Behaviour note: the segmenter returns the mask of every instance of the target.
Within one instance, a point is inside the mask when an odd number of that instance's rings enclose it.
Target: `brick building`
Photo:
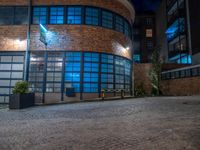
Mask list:
[[[102,89],[125,89],[131,93],[132,87],[132,64],[133,52],[132,31],[131,27],[134,21],[135,13],[133,6],[128,0],[112,0],[108,1],[104,0],[71,0],[67,1],[63,0],[5,0],[0,2],[0,101],[8,101],[8,97],[12,92],[12,88],[18,80],[27,80],[30,84],[30,90],[36,93],[36,99],[38,103],[45,102],[47,103],[52,102],[82,100],[92,98],[98,98]],[[66,88],[74,88],[76,96],[71,98],[66,95]],[[110,97],[116,93],[109,93]]]
[[[136,63],[150,63],[153,50],[154,50],[156,43],[155,23],[155,13],[151,11],[144,11],[142,12],[137,12],[136,14],[135,21],[133,27],[134,48],[134,59]]]

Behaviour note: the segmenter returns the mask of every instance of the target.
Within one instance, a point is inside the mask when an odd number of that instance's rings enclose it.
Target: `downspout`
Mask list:
[[[187,36],[189,47],[189,55],[190,53],[192,58],[192,49],[191,36],[191,31],[190,18],[189,2],[190,1],[186,0],[186,8],[187,22],[187,26],[188,38]]]
[[[24,80],[27,81],[28,81],[28,78],[29,74],[28,76],[29,70],[29,58],[30,44],[30,37],[31,23],[31,14],[32,0],[28,0],[28,16],[27,31],[27,42],[25,56],[25,62],[24,67],[25,65],[24,69],[25,67],[24,72]]]

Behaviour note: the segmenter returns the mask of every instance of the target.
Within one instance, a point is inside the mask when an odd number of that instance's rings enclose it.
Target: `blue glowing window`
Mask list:
[[[64,22],[64,7],[51,7],[50,10],[50,24],[63,24]]]
[[[91,25],[99,25],[99,10],[96,8],[88,8],[90,7],[86,8],[85,21],[86,24]]]
[[[99,62],[99,54],[97,53],[84,53],[84,61],[89,62]]]
[[[125,84],[130,84],[131,83],[131,79],[130,76],[125,76]]]
[[[34,7],[33,10],[33,24],[46,24],[47,22],[47,8],[45,7]]]
[[[84,73],[84,82],[98,82],[98,73]]]
[[[114,89],[114,88],[113,84],[101,84],[101,89]]]
[[[80,73],[65,73],[65,81],[68,82],[80,82]]]
[[[115,84],[115,89],[124,89],[124,84]]]
[[[115,69],[115,73],[118,74],[125,74],[125,68],[120,66],[116,66]]]
[[[113,14],[109,12],[105,11],[102,11],[102,26],[108,28],[112,29],[113,27]]]
[[[124,66],[125,61],[124,60],[124,59],[120,57],[116,57],[115,62],[116,65]]]
[[[81,59],[81,53],[79,52],[67,52],[66,55],[66,61],[80,61]]]
[[[113,65],[109,64],[102,64],[101,67],[101,72],[106,73],[113,73]]]
[[[185,19],[184,18],[180,18],[178,19],[168,28],[166,32],[168,41],[172,40],[173,39],[178,35],[180,34],[178,33],[182,33],[185,32]]]
[[[82,14],[81,16],[82,12],[81,14],[82,10],[81,7],[68,7],[68,8],[67,23],[70,24],[81,24],[82,22],[82,16],[81,18]]]
[[[98,92],[98,84],[92,83],[84,83],[83,87],[83,91],[86,92],[90,92],[94,93]]]
[[[68,62],[70,63],[66,63],[65,67],[67,68],[65,70],[68,72],[73,72],[71,71],[75,72],[79,72],[80,70],[80,63],[76,62]]]
[[[126,61],[125,64],[125,75],[129,75],[130,77],[131,73],[131,66],[130,62]]]
[[[102,63],[109,63],[113,64],[114,57],[113,56],[113,55],[102,54],[102,61],[101,59]]]
[[[124,81],[124,76],[122,75],[115,75],[115,82],[118,83],[122,83],[123,85]]]
[[[101,74],[101,82],[104,83],[113,83],[114,82],[114,78],[113,74]]]
[[[123,18],[119,16],[116,16],[115,21],[115,29],[118,31],[123,33],[124,31]]]
[[[141,60],[140,55],[141,54],[135,54],[134,56],[134,60],[136,63],[140,63]]]
[[[84,63],[84,72],[98,72],[99,70],[99,64],[97,63]]]

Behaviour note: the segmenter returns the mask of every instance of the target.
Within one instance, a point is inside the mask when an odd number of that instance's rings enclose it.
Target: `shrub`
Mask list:
[[[29,86],[28,82],[24,81],[20,81],[16,83],[13,89],[13,94],[24,94],[29,93],[28,86]]]
[[[136,97],[143,97],[147,94],[146,93],[142,82],[141,84],[135,87],[135,92],[134,92]]]

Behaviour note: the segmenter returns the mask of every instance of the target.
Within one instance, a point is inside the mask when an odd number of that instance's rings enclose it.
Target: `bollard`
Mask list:
[[[101,95],[103,101],[105,98],[105,91],[103,90],[101,90]]]
[[[124,90],[121,90],[121,97],[123,100],[124,96]]]

